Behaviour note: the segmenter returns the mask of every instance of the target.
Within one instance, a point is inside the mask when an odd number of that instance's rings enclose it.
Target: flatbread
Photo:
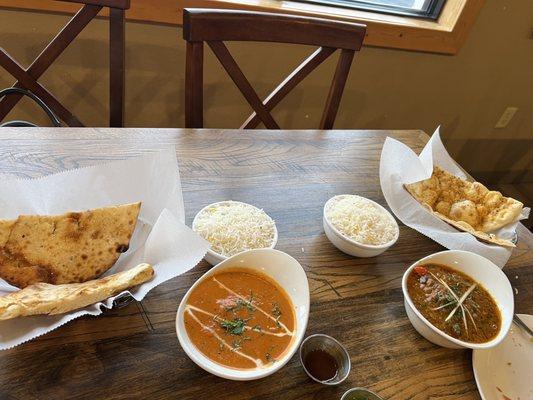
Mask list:
[[[9,236],[0,253],[0,277],[15,286],[22,288],[34,283],[41,282],[56,284],[83,282],[97,277],[109,269],[127,249],[136,224],[140,208],[140,203],[95,209],[83,212],[71,212],[57,216],[22,215],[12,224]],[[4,232],[0,236],[5,236],[5,227],[9,222],[4,221]]]
[[[483,184],[464,180],[438,167],[434,167],[433,175],[426,180],[404,185],[408,192],[431,212],[435,215],[458,229],[468,232],[481,240],[509,247],[516,247],[511,241],[496,236],[493,232],[518,219],[523,209],[523,203],[509,197],[504,197],[500,192],[488,190]]]
[[[0,247],[4,247],[9,237],[12,228],[16,221],[14,220],[0,220]]]
[[[150,264],[143,263],[129,270],[121,272],[102,278],[82,283],[55,285],[44,283],[37,283],[13,293],[0,297],[0,321],[18,317],[43,314],[50,315],[60,314],[79,309],[106,299],[123,291],[128,288],[138,285],[151,279],[155,272]]]

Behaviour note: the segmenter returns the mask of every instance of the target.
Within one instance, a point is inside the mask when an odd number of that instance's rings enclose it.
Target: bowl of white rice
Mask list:
[[[396,242],[399,236],[399,228],[395,219],[387,210],[377,203],[361,196],[345,194],[334,196],[325,203],[323,214],[323,223],[325,234],[334,246],[345,253],[359,257],[374,257],[384,252]]]
[[[274,220],[261,209],[246,203],[229,200],[210,204],[199,211],[193,220],[192,229],[209,242],[211,246],[204,258],[210,265],[215,265],[234,255],[244,251],[263,248],[274,248],[278,239],[278,232]]]

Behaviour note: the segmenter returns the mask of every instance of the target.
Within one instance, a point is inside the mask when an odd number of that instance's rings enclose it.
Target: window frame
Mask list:
[[[437,20],[433,21],[423,19],[386,14],[286,0],[134,0],[126,14],[127,20],[174,25],[182,25],[182,8],[221,8],[294,14],[362,23],[368,26],[364,45],[369,46],[427,52],[453,55],[459,52],[485,1],[486,0],[447,0]],[[80,9],[79,4],[75,4],[52,0],[0,0],[0,8],[72,13]],[[105,11],[102,16],[106,16]]]
[[[372,0],[298,0],[296,1],[306,2],[330,6],[333,7],[339,7],[385,14],[405,16],[405,17],[420,18],[431,20],[437,20],[447,0],[431,0],[427,10],[417,11],[411,8],[377,3],[373,3]]]

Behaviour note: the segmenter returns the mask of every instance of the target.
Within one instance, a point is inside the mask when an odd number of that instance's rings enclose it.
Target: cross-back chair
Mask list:
[[[125,74],[125,12],[130,6],[130,0],[60,0],[66,2],[83,4],[81,8],[26,69],[22,66],[0,46],[0,65],[17,80],[12,86],[29,90],[42,99],[67,126],[83,126],[82,122],[74,115],[51,93],[37,81],[43,74],[104,7],[109,8],[109,25],[110,83],[109,87],[110,111],[109,126],[114,127],[122,127],[124,120]],[[23,95],[16,94],[0,98],[0,122],[10,112]]]
[[[334,21],[316,18],[233,10],[201,9],[185,9],[183,19],[183,37],[187,43],[186,55],[185,124],[187,128],[203,128],[203,53],[204,41],[208,45],[254,111],[242,125],[241,129],[255,128],[261,122],[269,129],[280,129],[270,112],[273,108],[312,71],[339,48],[341,52],[334,74],[320,124],[320,129],[332,129],[335,120],[344,88],[354,55],[361,47],[365,36],[366,26],[360,24]],[[262,101],[253,88],[226,47],[224,41],[245,41],[286,43],[319,46],[315,51],[284,79],[282,83]]]

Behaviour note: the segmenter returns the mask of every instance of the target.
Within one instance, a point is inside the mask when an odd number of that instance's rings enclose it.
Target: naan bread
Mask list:
[[[148,264],[141,264],[131,269],[102,278],[82,283],[55,285],[44,283],[37,283],[13,293],[0,297],[0,320],[5,320],[25,316],[44,314],[51,315],[60,314],[79,309],[106,299],[123,291],[128,288],[138,285],[151,279],[154,273],[153,267]]]
[[[89,210],[84,212],[71,212],[57,216],[21,215],[12,223],[8,238],[0,252],[0,277],[15,286],[22,288],[34,283],[41,282],[57,284],[83,282],[97,277],[109,269],[127,249],[136,224],[140,208],[140,203]],[[4,221],[0,226],[0,239],[5,236],[11,221]]]
[[[518,219],[523,208],[523,204],[515,199],[502,196],[501,192],[491,191],[479,182],[470,182],[462,179],[438,167],[434,167],[433,175],[425,180],[405,185],[405,187],[413,197],[426,207],[438,217],[459,229],[470,233],[482,240],[509,247],[516,247],[510,240],[499,238],[492,232]]]
[[[12,228],[16,221],[14,220],[0,220],[0,247],[4,247],[9,237]]]

